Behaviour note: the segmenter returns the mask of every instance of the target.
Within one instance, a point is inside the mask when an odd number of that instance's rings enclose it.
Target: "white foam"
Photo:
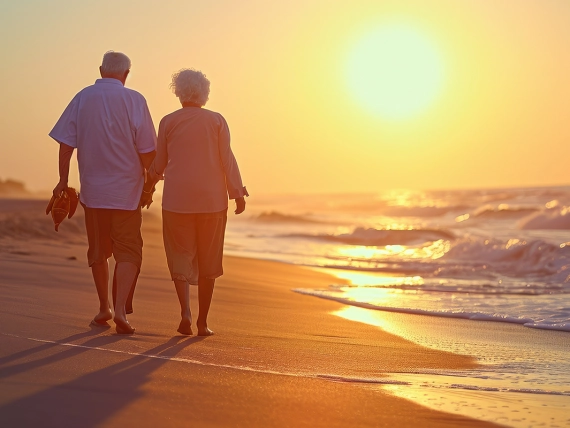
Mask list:
[[[477,321],[489,321],[519,324],[529,328],[563,331],[570,331],[570,310],[560,307],[562,299],[570,302],[570,295],[524,296],[509,296],[505,299],[501,296],[493,296],[428,292],[424,292],[388,289],[376,289],[368,287],[344,287],[335,286],[328,290],[294,289],[292,291],[302,294],[318,297],[357,307],[382,311],[463,319]],[[380,302],[390,302],[389,306]],[[532,302],[527,301],[532,298]]]

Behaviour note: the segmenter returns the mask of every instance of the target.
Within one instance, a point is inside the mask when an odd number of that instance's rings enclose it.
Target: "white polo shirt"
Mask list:
[[[76,95],[65,110],[49,135],[58,142],[77,148],[77,155],[80,179],[80,200],[86,207],[128,210],[135,210],[138,206],[144,183],[143,168],[138,154],[156,151],[156,133],[146,101],[140,93],[124,87],[120,81],[112,78],[97,79],[95,84],[84,89]]]

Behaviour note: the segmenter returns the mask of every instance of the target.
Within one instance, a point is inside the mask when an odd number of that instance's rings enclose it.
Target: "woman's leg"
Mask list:
[[[194,270],[192,264],[196,250],[195,214],[174,213],[163,209],[162,213],[163,223],[163,241],[169,270],[174,283],[181,310],[181,321],[177,330],[181,334],[188,335],[192,335],[189,284],[195,280]]]
[[[213,294],[215,280],[210,278],[200,277],[198,281],[198,291],[199,309],[199,313],[197,321],[198,333],[199,336],[209,336],[215,334],[207,326],[207,318]]]
[[[192,320],[191,316],[189,283],[185,280],[178,280],[177,278],[174,282],[177,294],[181,309],[181,321],[177,330],[180,333],[186,335],[192,335],[193,333],[191,327]]]
[[[219,212],[204,214],[200,214],[200,218],[197,233],[199,273],[198,286],[199,313],[197,322],[198,332],[198,336],[209,336],[214,333],[207,327],[207,319],[213,294],[215,279],[223,274],[223,269],[222,264],[225,229],[227,220],[227,209]]]

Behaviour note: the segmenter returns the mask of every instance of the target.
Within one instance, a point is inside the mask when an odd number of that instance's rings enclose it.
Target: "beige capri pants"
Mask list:
[[[163,237],[167,260],[172,280],[185,280],[190,284],[197,285],[199,277],[214,279],[223,275],[222,261],[225,231],[227,220],[227,209],[219,212],[209,213],[177,213],[162,209],[163,225]]]

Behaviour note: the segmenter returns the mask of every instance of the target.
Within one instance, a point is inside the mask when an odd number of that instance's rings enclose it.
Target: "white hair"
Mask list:
[[[202,72],[194,69],[182,69],[172,75],[172,81],[170,87],[175,95],[179,98],[181,102],[192,102],[200,105],[201,106],[205,105],[208,100],[210,89],[210,82]]]
[[[102,73],[110,75],[122,75],[131,68],[131,62],[129,58],[124,54],[120,52],[115,52],[111,50],[105,53],[103,57],[101,68]]]

